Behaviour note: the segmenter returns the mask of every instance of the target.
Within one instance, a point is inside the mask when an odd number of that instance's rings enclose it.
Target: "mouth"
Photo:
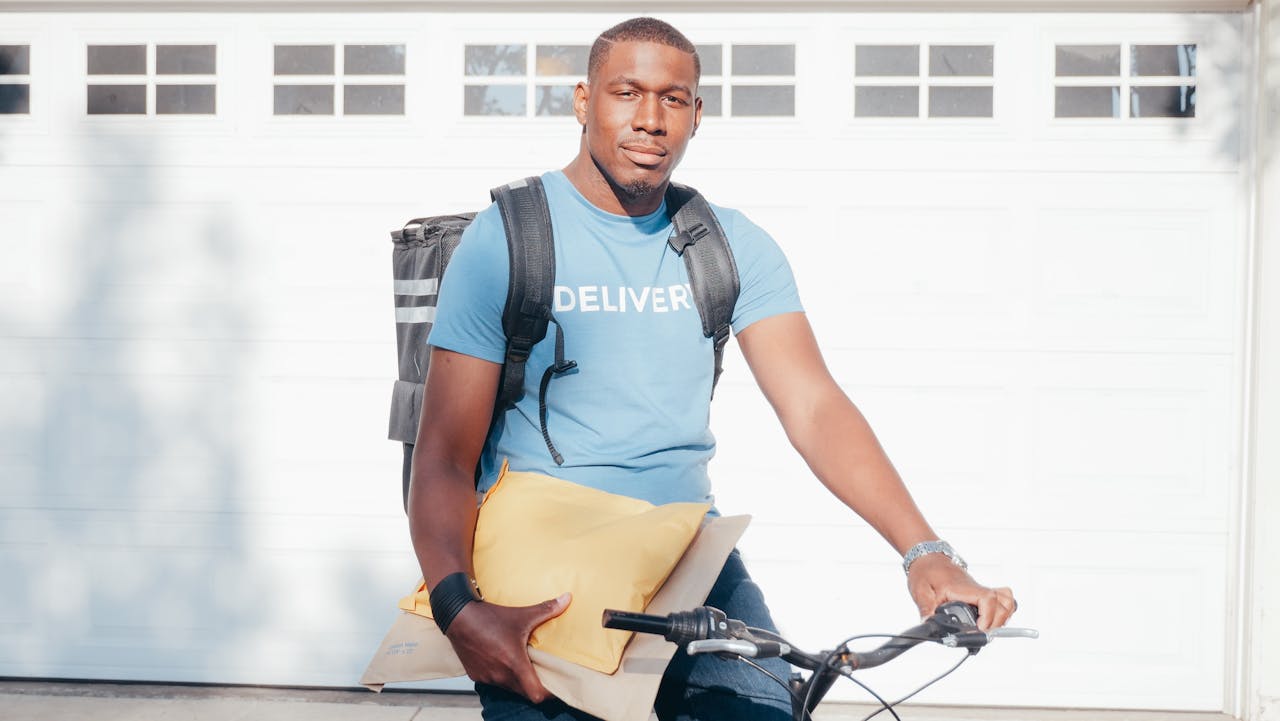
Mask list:
[[[659,146],[639,143],[626,143],[619,146],[625,156],[635,164],[647,167],[653,167],[662,163],[667,153],[665,149]]]

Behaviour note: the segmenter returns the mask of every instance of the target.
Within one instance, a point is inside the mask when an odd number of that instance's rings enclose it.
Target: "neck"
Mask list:
[[[655,212],[662,204],[668,184],[666,180],[652,191],[642,196],[633,196],[624,189],[615,185],[601,171],[584,147],[575,158],[563,170],[566,177],[589,202],[604,211],[618,215],[641,216]]]

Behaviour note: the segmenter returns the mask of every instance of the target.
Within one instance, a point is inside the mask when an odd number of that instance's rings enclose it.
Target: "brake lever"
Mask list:
[[[1039,634],[1038,630],[1029,628],[1007,627],[1001,627],[987,632],[987,635],[993,640],[996,638],[1022,638],[1039,639]]]
[[[977,607],[957,600],[940,605],[928,622],[937,628],[939,635],[938,640],[942,645],[952,648],[965,648],[973,655],[990,641],[988,634],[977,629]]]
[[[959,602],[949,602],[939,607],[930,620],[946,633],[939,640],[944,646],[967,648],[974,652],[996,638],[1010,638],[1017,637],[1034,639],[1040,637],[1037,630],[1026,628],[1012,628],[1006,627],[994,629],[985,632],[977,630],[977,609],[970,604]]]
[[[689,642],[686,646],[686,653],[690,655],[713,653],[718,654],[722,653],[754,658],[759,653],[755,644],[749,641],[737,639],[706,639]]]
[[[686,654],[695,655],[708,653],[729,654],[752,658],[770,658],[779,657],[791,652],[791,647],[787,644],[775,641],[763,640],[750,640],[743,638],[734,639],[709,639],[689,642],[686,646]]]

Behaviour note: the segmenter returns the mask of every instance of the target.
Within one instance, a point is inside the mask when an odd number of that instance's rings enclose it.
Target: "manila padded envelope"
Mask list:
[[[708,503],[674,503],[658,505],[537,473],[511,471],[504,465],[498,481],[485,496],[477,517],[473,553],[475,577],[486,601],[505,606],[533,605],[571,590],[573,600],[565,612],[534,629],[529,646],[603,673],[615,673],[631,633],[601,628],[600,619],[605,608],[642,612],[681,558],[710,508]],[[422,584],[415,593],[400,601],[401,609],[431,618],[429,594]]]
[[[550,692],[570,705],[607,721],[647,721],[663,674],[677,647],[655,635],[636,634],[624,651],[619,671],[609,676],[531,648],[529,653],[540,679]],[[359,682],[374,691],[380,691],[385,684],[456,677],[466,674],[447,639],[430,619],[403,611],[390,629]],[[653,598],[645,612],[659,615],[695,608],[704,602],[726,559],[749,524],[750,516],[707,518],[675,568]]]

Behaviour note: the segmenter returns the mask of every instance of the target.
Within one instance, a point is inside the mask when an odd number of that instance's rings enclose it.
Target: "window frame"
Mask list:
[[[80,91],[78,95],[79,115],[83,123],[127,123],[144,119],[149,123],[159,122],[200,124],[220,121],[226,114],[223,99],[228,95],[220,85],[219,80],[226,80],[224,54],[224,43],[217,33],[197,36],[190,33],[178,34],[157,30],[150,34],[154,39],[140,39],[137,32],[114,37],[101,33],[78,37],[77,76],[80,81]],[[212,46],[214,54],[214,74],[160,74],[156,72],[159,46]],[[141,74],[90,74],[88,66],[89,47],[94,46],[132,46],[143,45],[145,56],[145,72]],[[157,113],[157,86],[212,85],[214,93],[214,113]],[[88,112],[88,98],[89,88],[96,85],[144,86],[145,112],[124,114],[92,113]]]
[[[371,123],[396,125],[409,123],[412,112],[410,86],[411,61],[413,44],[401,35],[396,38],[373,38],[363,35],[339,41],[331,37],[317,39],[313,36],[266,37],[264,56],[266,63],[266,94],[264,112],[272,123],[305,123],[309,125],[343,122]],[[404,50],[404,69],[402,74],[347,74],[346,69],[346,48],[350,46],[402,46]],[[276,74],[274,60],[276,47],[304,47],[309,46],[328,46],[333,51],[333,74]],[[275,95],[277,86],[318,86],[331,88],[333,92],[333,112],[327,114],[275,113]],[[347,113],[346,108],[346,90],[347,86],[399,86],[403,91],[404,106],[402,113]]]
[[[0,38],[0,45],[27,47],[28,66],[27,72],[23,74],[0,75],[0,85],[18,85],[27,87],[27,113],[0,113],[0,122],[4,122],[6,126],[29,123],[37,114],[37,96],[34,79],[38,70],[37,57],[37,44],[27,36],[20,34],[12,37],[4,33]]]
[[[586,68],[580,76],[571,74],[539,75],[537,65],[537,48],[542,47],[567,46],[585,48],[589,63],[590,44],[579,41],[568,41],[533,37],[520,42],[515,42],[509,39],[484,39],[466,38],[457,46],[459,61],[459,74],[461,90],[458,116],[462,122],[507,123],[518,121],[533,121],[543,123],[557,123],[569,119],[576,123],[576,117],[572,111],[567,114],[537,114],[540,86],[563,86],[576,87],[577,83],[586,80]],[[523,46],[525,50],[525,70],[523,75],[467,75],[466,70],[466,48],[476,46]],[[501,115],[495,114],[467,114],[466,109],[467,88],[489,86],[511,86],[520,85],[523,89],[524,105],[524,114]]]
[[[997,124],[1001,121],[999,95],[997,91],[1000,67],[1001,43],[995,38],[984,40],[968,40],[962,35],[955,38],[946,38],[932,33],[913,41],[856,41],[851,43],[848,69],[851,91],[850,118],[857,124],[934,124],[938,123]],[[990,88],[992,95],[991,116],[931,116],[931,90],[937,87],[968,88]],[[936,47],[990,47],[992,55],[992,75],[933,75],[930,66],[930,51]],[[857,51],[859,47],[914,47],[917,52],[918,65],[916,75],[880,75],[858,76]],[[865,87],[897,87],[914,88],[918,92],[916,114],[899,116],[858,115],[857,90]]]
[[[1194,40],[1138,38],[1131,36],[1120,40],[1093,40],[1076,42],[1068,40],[1054,40],[1048,48],[1049,58],[1047,73],[1050,83],[1048,118],[1053,123],[1076,123],[1124,125],[1129,124],[1169,123],[1192,124],[1201,120],[1200,83],[1204,63],[1201,53],[1204,43]],[[1132,75],[1132,48],[1139,45],[1177,46],[1188,45],[1196,47],[1196,72],[1189,76]],[[1132,90],[1139,87],[1194,88],[1196,92],[1196,113],[1190,117],[1174,116],[1132,117]],[[1058,48],[1073,46],[1118,46],[1120,55],[1119,75],[1096,75],[1092,76],[1058,75],[1056,59]],[[1118,87],[1119,91],[1118,116],[1091,116],[1081,117],[1057,115],[1056,94],[1059,87]]]
[[[703,115],[703,122],[763,123],[800,122],[803,107],[800,82],[804,45],[799,34],[785,35],[781,41],[777,38],[729,37],[719,34],[710,38],[690,37],[699,48],[714,45],[720,46],[721,56],[721,73],[717,75],[703,74],[699,86],[712,85],[719,86],[721,93],[720,102],[721,110],[720,115]],[[793,51],[794,66],[792,75],[750,75],[733,73],[734,46],[763,46],[790,46]],[[735,87],[791,87],[793,94],[793,112],[789,115],[740,115],[731,113]]]

